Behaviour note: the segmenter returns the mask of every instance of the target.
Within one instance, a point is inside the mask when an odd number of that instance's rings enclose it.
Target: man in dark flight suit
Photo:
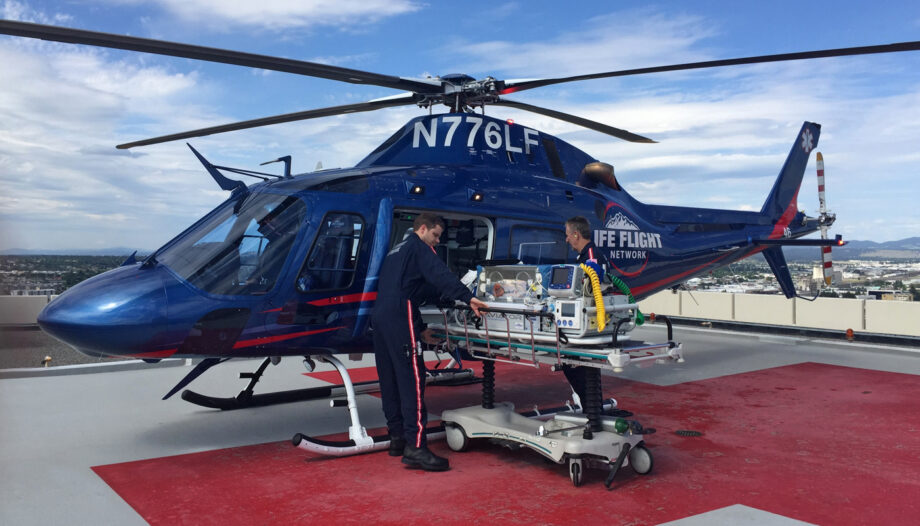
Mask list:
[[[607,258],[596,246],[592,240],[590,226],[586,218],[579,216],[568,219],[565,224],[566,240],[574,250],[578,252],[576,263],[582,264],[591,261],[597,264],[605,273],[609,271],[610,266]],[[580,404],[584,409],[586,397],[586,369],[582,366],[564,366],[563,371],[573,390],[578,396]]]
[[[419,305],[434,289],[443,297],[468,303],[476,314],[480,314],[479,309],[487,306],[472,294],[438,257],[434,248],[439,242],[445,224],[440,218],[430,213],[422,213],[414,220],[413,233],[387,253],[379,274],[377,297],[372,315],[374,346],[382,400],[390,437],[390,456],[403,456],[402,462],[411,467],[432,471],[443,471],[450,468],[447,459],[435,455],[428,449],[425,428],[427,421],[427,410],[424,403],[425,368],[422,356],[415,354],[416,342],[420,339],[428,343],[436,343],[420,317]]]

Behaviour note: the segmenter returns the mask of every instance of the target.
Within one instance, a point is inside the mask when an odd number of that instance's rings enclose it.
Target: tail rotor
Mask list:
[[[822,240],[827,240],[828,227],[835,221],[835,214],[827,211],[825,191],[825,173],[823,156],[819,151],[816,156],[818,188],[819,208],[819,226]],[[831,285],[833,273],[831,250],[831,246],[821,246],[821,255],[823,271],[823,275],[826,286]]]

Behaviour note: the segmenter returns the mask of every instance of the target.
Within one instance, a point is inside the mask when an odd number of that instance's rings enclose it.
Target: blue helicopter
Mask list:
[[[545,86],[590,79],[768,62],[918,50],[920,42],[749,57],[536,80],[477,79],[460,74],[424,79],[411,79],[295,60],[161,41],[0,19],[0,34],[122,49],[245,66],[402,90],[401,94],[360,103],[304,111],[201,129],[119,145],[128,148],[284,122],[410,105],[428,109],[443,104],[449,112],[415,117],[352,168],[292,175],[290,157],[277,159],[286,165],[282,176],[214,165],[192,147],[192,151],[218,185],[229,193],[227,200],[140,262],[131,256],[122,266],[73,286],[45,308],[38,319],[41,329],[90,356],[126,356],[152,361],[177,357],[203,359],[166,397],[173,395],[210,367],[234,358],[266,358],[241,396],[230,402],[185,392],[194,403],[225,408],[279,401],[253,397],[252,388],[270,362],[286,356],[313,358],[370,351],[369,316],[375,301],[378,271],[389,248],[403,238],[420,212],[436,212],[447,224],[437,253],[460,276],[486,261],[509,260],[533,265],[567,263],[574,259],[564,240],[564,222],[575,215],[588,217],[596,245],[608,255],[614,270],[638,299],[762,252],[787,298],[797,295],[781,249],[786,245],[842,245],[841,239],[800,239],[834,224],[833,213],[810,218],[797,208],[797,196],[810,155],[818,143],[821,125],[806,121],[792,141],[790,152],[759,212],[651,205],[638,201],[619,185],[612,167],[556,137],[516,123],[474,112],[487,106],[511,107],[553,117],[627,141],[651,143],[651,139],[591,120],[511,100],[506,95]],[[227,174],[255,175],[260,181],[249,186]]]

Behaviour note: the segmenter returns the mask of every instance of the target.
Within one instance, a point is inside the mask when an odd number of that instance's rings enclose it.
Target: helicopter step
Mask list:
[[[346,393],[346,386],[341,384],[258,394],[253,393],[254,386],[260,379],[269,363],[277,364],[279,360],[266,358],[255,372],[240,372],[240,378],[250,379],[250,384],[235,397],[217,397],[204,395],[188,389],[182,391],[181,398],[186,401],[207,408],[225,410],[232,410],[253,407],[258,407],[341,396]],[[426,379],[428,385],[465,385],[482,381],[476,377],[473,370],[449,367],[429,370]],[[379,381],[371,380],[351,384],[356,394],[379,392]],[[194,374],[198,376],[202,371],[194,370],[185,378]],[[179,386],[187,384],[183,379]],[[304,360],[311,363],[313,360]]]

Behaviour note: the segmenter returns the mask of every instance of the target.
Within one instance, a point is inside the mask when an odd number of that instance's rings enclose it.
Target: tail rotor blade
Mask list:
[[[830,245],[821,247],[822,253],[822,263],[824,279],[825,283],[827,286],[831,285],[833,273],[832,264],[831,249]]]
[[[823,156],[819,151],[816,157],[817,171],[818,187],[819,209],[819,213],[823,215],[827,213],[825,193],[825,173]],[[822,238],[826,240],[826,228],[822,228]]]
[[[816,156],[820,221],[821,238],[827,240],[827,235],[828,227],[826,223],[827,216],[827,212],[825,190],[825,170],[823,156],[819,151]],[[822,246],[821,251],[823,275],[826,286],[831,285],[833,275],[831,251],[831,246]]]

